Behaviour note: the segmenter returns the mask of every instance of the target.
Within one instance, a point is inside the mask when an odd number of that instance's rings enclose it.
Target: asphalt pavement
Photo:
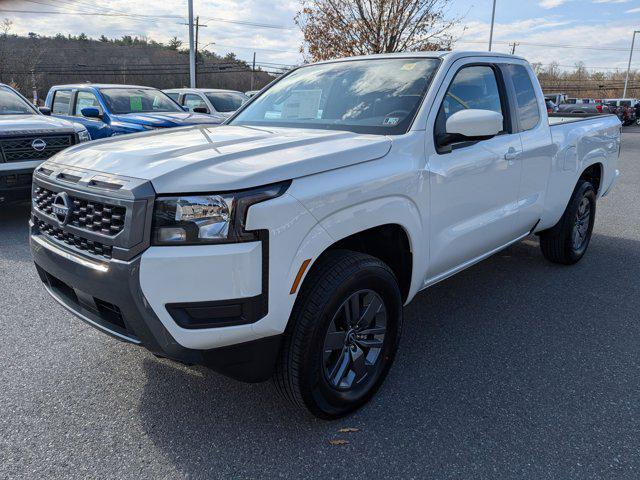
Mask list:
[[[588,253],[579,264],[568,268],[545,262],[534,236],[422,293],[405,309],[405,330],[397,360],[383,388],[367,407],[338,422],[319,421],[282,403],[271,383],[252,385],[239,383],[202,368],[189,368],[156,358],[142,349],[119,342],[88,327],[49,299],[38,279],[27,248],[27,208],[0,206],[0,478],[272,478],[571,479],[640,479],[640,131],[628,130],[623,136],[622,177],[614,192],[599,203],[595,231]]]

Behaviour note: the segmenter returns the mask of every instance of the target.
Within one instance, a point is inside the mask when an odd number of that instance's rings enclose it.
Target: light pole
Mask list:
[[[624,88],[623,97],[624,98],[626,98],[628,82],[629,78],[630,70],[632,59],[633,52],[635,41],[635,37],[637,33],[640,33],[640,31],[636,30],[633,33],[631,48],[629,56],[628,68],[627,69]]]
[[[491,23],[490,31],[489,46],[489,51],[492,51],[493,35],[495,19],[496,1],[497,0],[493,0],[493,5]]]
[[[196,88],[196,60],[194,40],[194,25],[193,4],[193,0],[188,0],[189,32],[189,49],[190,71],[190,88]]]

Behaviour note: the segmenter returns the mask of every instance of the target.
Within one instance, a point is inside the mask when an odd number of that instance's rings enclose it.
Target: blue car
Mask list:
[[[160,90],[154,88],[139,86],[85,83],[87,84],[62,85],[52,87],[47,95],[46,106],[53,116],[85,125],[93,140],[118,135],[156,129],[200,124],[215,125],[221,123],[225,120],[224,116],[187,112],[173,100]]]

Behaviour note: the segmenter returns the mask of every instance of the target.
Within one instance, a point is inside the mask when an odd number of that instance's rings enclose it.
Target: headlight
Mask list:
[[[183,245],[225,243],[232,243],[257,240],[257,232],[246,231],[245,226],[247,210],[251,205],[277,197],[283,194],[289,186],[289,182],[228,194],[213,194],[158,197],[155,202],[152,229],[152,245]]]
[[[78,134],[78,139],[80,143],[88,141],[92,140],[91,139],[91,137],[88,131],[89,130],[84,129],[77,132]]]

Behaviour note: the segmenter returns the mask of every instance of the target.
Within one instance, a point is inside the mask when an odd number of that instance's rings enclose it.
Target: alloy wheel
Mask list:
[[[333,388],[339,390],[349,390],[368,381],[374,375],[381,358],[381,354],[385,341],[387,326],[387,312],[382,298],[372,290],[361,290],[351,295],[338,309],[329,325],[324,341],[323,354],[324,375],[329,385]]]

